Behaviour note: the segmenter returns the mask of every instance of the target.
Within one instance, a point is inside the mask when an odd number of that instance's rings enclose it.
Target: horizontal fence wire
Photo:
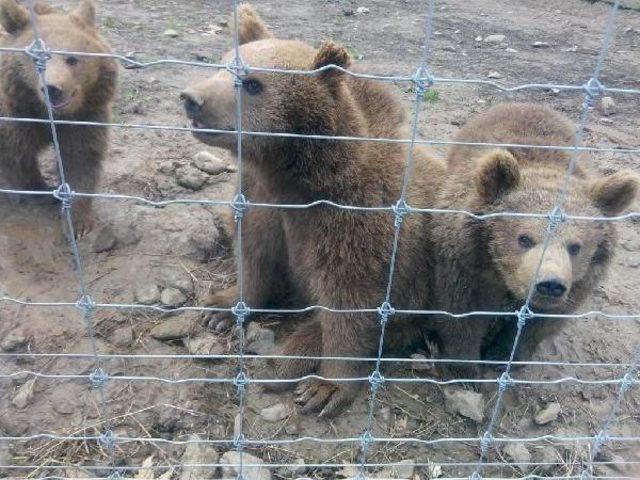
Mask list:
[[[112,478],[124,478],[121,473],[143,470],[234,466],[239,468],[238,479],[243,478],[242,469],[253,467],[275,468],[300,465],[294,464],[253,464],[242,459],[244,448],[305,443],[363,445],[363,436],[334,438],[306,436],[290,439],[248,439],[242,431],[245,390],[248,384],[291,383],[312,379],[340,382],[371,382],[371,377],[335,378],[313,375],[289,379],[250,379],[244,375],[244,362],[255,358],[284,359],[308,358],[375,362],[377,372],[382,362],[481,364],[506,367],[508,386],[573,384],[582,385],[610,385],[619,387],[615,412],[625,392],[640,384],[637,378],[637,360],[632,363],[615,363],[544,361],[494,361],[437,358],[413,359],[384,357],[380,348],[377,358],[347,357],[310,357],[279,355],[255,355],[244,353],[242,334],[238,354],[220,355],[153,355],[102,354],[97,351],[92,318],[98,309],[143,310],[166,314],[195,311],[233,313],[241,333],[245,317],[250,313],[282,315],[322,311],[339,314],[367,313],[380,314],[380,307],[353,309],[336,309],[329,306],[315,305],[290,309],[262,309],[249,306],[239,313],[237,307],[221,308],[196,306],[169,308],[153,305],[97,303],[87,294],[82,264],[71,221],[71,202],[75,197],[134,202],[153,207],[177,205],[194,205],[235,208],[239,197],[229,200],[180,198],[157,200],[141,196],[112,193],[75,192],[64,181],[63,159],[56,147],[62,186],[68,190],[38,191],[0,189],[0,194],[15,195],[51,196],[62,201],[79,285],[80,300],[65,302],[27,301],[8,296],[0,297],[0,304],[48,308],[77,308],[82,311],[93,353],[0,353],[0,358],[66,358],[94,360],[94,371],[88,374],[49,373],[27,370],[0,374],[0,380],[29,376],[48,379],[84,379],[99,389],[103,432],[99,435],[60,435],[45,433],[22,436],[0,436],[0,442],[59,441],[95,441],[107,447]],[[105,386],[111,381],[146,381],[170,384],[203,383],[225,383],[235,385],[239,398],[240,432],[232,439],[173,439],[116,435],[110,428]],[[315,75],[328,70],[340,71],[354,78],[419,85],[451,84],[484,87],[507,93],[542,91],[584,93],[586,100],[602,94],[639,95],[640,89],[610,86],[592,82],[600,72],[583,84],[547,83],[528,83],[511,86],[489,80],[439,77],[430,74],[423,66],[412,75],[381,75],[359,72],[332,65],[313,70],[297,70],[253,67],[244,63],[239,56],[237,22],[234,34],[235,59],[228,64],[169,59],[138,61],[124,55],[48,50],[39,37],[32,2],[30,2],[31,21],[34,31],[34,42],[26,48],[0,47],[0,54],[25,54],[35,59],[43,84],[46,74],[46,57],[52,55],[69,55],[117,59],[127,68],[186,67],[227,70],[235,74],[262,73],[289,75]],[[238,169],[242,175],[242,140],[245,136],[405,144],[411,149],[413,145],[494,147],[567,151],[575,157],[582,152],[633,155],[640,155],[640,146],[628,148],[583,146],[580,138],[572,145],[537,145],[420,139],[417,134],[417,107],[422,99],[416,94],[416,115],[412,139],[340,136],[248,131],[242,129],[240,89],[236,86],[237,117],[235,130],[200,129],[168,125],[93,122],[57,119],[53,117],[50,100],[45,97],[49,119],[0,116],[0,122],[37,123],[48,125],[57,143],[56,126],[67,125],[163,131],[217,133],[237,136],[239,150]],[[592,452],[601,448],[604,439],[610,443],[632,444],[640,442],[640,436],[609,436],[607,429],[613,418],[608,418],[602,430],[596,435],[517,437],[494,436],[491,432],[500,404],[498,400],[487,432],[480,437],[438,438],[390,437],[373,435],[369,421],[366,442],[425,445],[460,443],[478,445],[482,451],[480,462],[416,462],[414,466],[468,467],[476,469],[471,478],[487,480],[492,477],[481,476],[479,467],[540,466],[557,464],[529,462],[513,464],[485,460],[486,450],[493,443],[584,443],[592,446]],[[236,464],[179,464],[143,466],[115,466],[116,444],[145,443],[180,445],[199,444],[230,445],[240,452],[240,462]],[[238,376],[231,378],[168,378],[138,375],[108,375],[104,361],[111,359],[152,359],[233,360],[238,362]],[[509,374],[511,367],[520,365],[624,368],[628,371],[621,377],[603,379],[582,379],[572,375],[543,380],[512,378]],[[463,215],[478,220],[489,220],[502,217],[539,219],[553,222],[555,212],[499,212],[484,214],[462,210],[410,206],[406,204],[406,214]],[[322,207],[365,212],[387,212],[397,215],[396,206],[370,206],[348,205],[322,199],[305,204],[271,204],[242,199],[243,208],[272,208],[298,210]],[[457,313],[437,310],[394,310],[395,315],[443,316],[480,321],[487,317],[505,316],[520,320],[523,312],[479,311]],[[527,318],[542,318],[546,320],[599,318],[619,321],[640,319],[640,314],[615,313],[596,310],[573,314],[542,314],[529,310]],[[503,376],[497,379],[470,378],[445,380],[384,377],[384,383],[420,383],[437,385],[464,384],[496,384],[502,392],[506,382]],[[594,475],[593,467],[611,465],[637,465],[634,461],[607,462],[597,461],[593,452],[581,475],[555,477],[527,475],[518,479],[554,478],[575,479],[629,479],[638,477]],[[358,480],[367,478],[365,469],[388,467],[402,464],[369,462],[366,447],[359,463],[308,463],[304,467],[359,468]],[[640,211],[610,217],[574,215],[564,211],[562,221],[608,222],[640,219]],[[36,466],[0,465],[0,470],[61,469],[68,466],[44,465]],[[240,292],[242,292],[242,258],[238,257]],[[29,477],[44,479],[67,479],[63,476]],[[609,29],[605,39],[599,61],[608,44]],[[372,413],[376,391],[372,389],[370,409]],[[409,159],[405,184],[411,176]],[[615,12],[620,7],[617,0],[611,11]],[[586,117],[584,106],[581,128]],[[234,16],[239,5],[234,1]],[[440,477],[444,480],[454,480],[455,477]],[[613,12],[608,25],[613,26]],[[240,214],[238,231],[242,231]],[[428,31],[432,18],[428,15]],[[236,195],[242,196],[241,186]]]

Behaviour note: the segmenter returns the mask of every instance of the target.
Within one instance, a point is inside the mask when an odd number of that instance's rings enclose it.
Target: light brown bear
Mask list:
[[[323,205],[307,209],[250,208],[243,219],[244,297],[249,308],[321,305],[338,309],[377,308],[384,301],[394,234],[393,212],[346,211]],[[245,171],[244,193],[249,201],[283,204],[303,204],[323,199],[347,205],[370,206],[393,206],[399,199],[409,149],[405,144],[257,136],[244,136],[242,153]],[[242,78],[243,130],[339,136],[408,138],[407,117],[400,101],[386,84],[356,78],[332,69],[312,76],[250,72]],[[378,314],[335,313],[314,311],[311,319],[298,325],[294,333],[287,337],[282,354],[311,356],[376,356],[380,332]],[[249,67],[312,70],[331,64],[349,69],[351,60],[345,49],[328,42],[318,50],[300,41],[275,39],[250,6],[243,5],[239,11],[240,56]],[[424,245],[426,241],[425,216],[406,215],[403,222],[390,302],[394,308],[423,309],[428,299],[428,284],[417,280],[429,274]],[[234,76],[224,69],[208,79],[190,86],[183,94],[186,112],[194,127],[235,130]],[[361,383],[309,381],[297,388],[303,412],[320,411],[321,415],[335,415],[354,399]],[[364,377],[373,367],[362,362],[322,360],[292,360],[275,364],[278,377],[293,378],[315,372],[329,378]],[[415,168],[407,199],[410,204],[424,205],[432,202],[445,165],[430,158],[420,147],[414,151]],[[419,324],[412,319],[395,314],[388,325],[389,348],[410,344],[411,340],[422,339]],[[196,133],[197,138],[210,145],[236,151],[236,135]],[[231,307],[239,300],[236,287],[214,295],[207,304]],[[235,53],[228,52],[222,62],[232,62]]]
[[[432,236],[437,263],[434,279],[435,308],[457,313],[482,310],[514,312],[523,306],[540,260],[548,219],[501,217],[480,221],[464,215],[447,214],[433,216]],[[570,151],[518,148],[490,149],[457,145],[450,152],[446,179],[439,195],[438,208],[461,209],[480,214],[496,212],[550,212],[554,207],[572,155]],[[535,282],[530,308],[537,313],[569,313],[575,311],[603,280],[616,248],[616,233],[612,222],[566,221],[559,226],[548,247]],[[471,120],[457,135],[456,141],[568,146],[573,144],[576,129],[567,118],[550,109],[532,104],[507,104],[498,105]],[[516,321],[514,317],[476,317],[462,319],[440,318],[431,323],[439,337],[441,356],[466,359],[507,359],[514,340]],[[616,216],[633,201],[638,189],[638,177],[633,172],[623,171],[607,176],[598,175],[587,164],[587,158],[580,156],[570,182],[570,190],[561,207],[570,214],[594,216]],[[557,319],[534,318],[527,322],[517,351],[519,358],[529,360],[540,341],[558,331],[563,322]],[[459,365],[451,373],[467,377],[478,374],[476,369]]]
[[[116,89],[118,66],[114,59],[54,54],[46,65],[46,86],[56,119],[101,122],[111,122],[111,104]],[[9,188],[24,190],[53,190],[44,181],[37,162],[38,155],[52,143],[50,125],[41,123],[1,122],[0,127],[0,181]],[[39,34],[48,49],[75,52],[110,53],[110,47],[96,30],[94,4],[89,0],[82,0],[74,10],[67,14],[55,11],[46,4],[37,2],[36,9]],[[67,182],[76,192],[93,192],[99,177],[102,162],[108,149],[108,128],[58,125],[57,130]],[[0,57],[0,112],[1,116],[48,118],[44,100],[44,88],[40,82],[33,59],[23,53],[3,53]],[[31,44],[34,38],[28,10],[13,0],[0,0],[0,23],[7,33],[1,43],[3,47],[24,48]],[[91,228],[90,199],[83,198],[75,200],[74,217],[78,236]]]

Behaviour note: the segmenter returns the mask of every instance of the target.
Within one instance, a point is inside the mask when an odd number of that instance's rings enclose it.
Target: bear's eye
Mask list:
[[[519,246],[523,248],[528,249],[532,248],[535,244],[534,240],[529,236],[525,234],[520,234],[517,239],[518,241]]]
[[[78,64],[78,58],[73,56],[70,56],[65,59],[66,64],[70,66],[74,66]]]
[[[260,93],[263,88],[261,82],[255,79],[244,79],[242,83],[243,87],[248,94],[252,95],[256,95]]]
[[[576,255],[581,251],[582,245],[578,243],[573,243],[568,246],[568,253],[569,251],[570,255],[574,256]]]

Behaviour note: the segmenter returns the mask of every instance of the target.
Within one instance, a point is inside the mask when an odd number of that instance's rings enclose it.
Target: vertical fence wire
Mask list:
[[[100,413],[102,420],[102,432],[99,437],[99,442],[106,451],[110,468],[109,479],[116,479],[120,477],[119,473],[115,470],[115,457],[116,437],[111,428],[111,423],[106,391],[108,376],[98,352],[93,318],[95,310],[95,304],[88,294],[82,261],[76,236],[77,232],[74,225],[73,207],[74,193],[71,186],[67,182],[55,119],[54,111],[46,79],[47,63],[52,57],[45,43],[40,34],[36,10],[36,0],[29,0],[28,5],[29,17],[33,35],[33,41],[26,51],[34,61],[46,108],[46,113],[53,144],[60,185],[53,194],[61,203],[62,220],[65,225],[73,259],[75,273],[79,289],[79,298],[75,305],[81,313],[85,326],[87,336],[90,342],[94,366],[94,370],[89,376],[92,385],[98,392],[99,397]]]
[[[535,287],[546,252],[557,230],[565,219],[565,215],[562,207],[569,192],[571,179],[578,157],[578,150],[582,145],[586,125],[593,100],[602,93],[601,84],[599,79],[610,44],[620,0],[615,0],[614,4],[610,7],[602,42],[594,70],[593,75],[584,86],[585,91],[581,112],[574,139],[574,146],[564,178],[556,199],[554,207],[549,214],[549,220],[544,236],[542,251],[529,287],[528,294],[524,304],[518,312],[517,319],[517,328],[508,362],[503,373],[498,379],[498,392],[488,426],[480,440],[480,454],[477,466],[471,477],[476,480],[482,478],[481,472],[483,464],[487,461],[489,450],[493,442],[493,433],[497,424],[506,390],[514,384],[510,375],[519,343],[527,322],[533,318],[531,303],[534,293]]]
[[[383,352],[386,327],[390,317],[395,313],[391,303],[391,294],[393,283],[400,235],[404,215],[408,213],[408,206],[406,202],[407,191],[412,177],[413,169],[415,144],[418,132],[420,109],[426,90],[432,86],[433,82],[428,70],[428,65],[431,49],[431,42],[433,27],[433,19],[435,8],[435,0],[427,0],[427,9],[424,27],[424,40],[422,54],[413,80],[415,91],[411,129],[411,139],[407,149],[407,156],[400,197],[394,208],[394,233],[389,266],[389,270],[384,301],[378,309],[380,331],[377,354],[374,370],[368,377],[370,388],[366,425],[361,438],[361,458],[358,470],[358,479],[366,479],[366,467],[368,452],[373,439],[372,431],[376,404],[377,392],[384,382],[384,378],[381,372],[381,360]]]

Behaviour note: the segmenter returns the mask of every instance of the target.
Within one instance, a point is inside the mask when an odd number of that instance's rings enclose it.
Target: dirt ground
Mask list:
[[[105,390],[108,423],[117,436],[174,440],[233,438],[238,407],[234,386],[201,381],[233,375],[235,362],[191,360],[175,356],[190,353],[234,353],[234,338],[209,332],[195,311],[166,315],[148,310],[99,308],[94,316],[98,351],[104,354],[146,356],[105,358],[101,367],[111,375]],[[158,209],[130,201],[97,200],[98,228],[79,242],[89,294],[97,303],[175,302],[197,307],[208,292],[235,282],[235,264],[220,216],[222,209],[181,204]],[[438,77],[490,79],[510,85],[526,83],[585,83],[593,70],[607,16],[607,3],[578,1],[437,0],[430,71]],[[414,0],[304,1],[254,0],[253,4],[278,36],[303,39],[315,45],[329,38],[351,47],[360,67],[374,73],[411,75],[415,71],[422,44],[425,3]],[[331,421],[297,414],[292,394],[267,394],[257,385],[248,386],[243,432],[248,439],[300,439],[298,443],[266,445],[248,450],[267,464],[305,462],[299,468],[270,467],[274,478],[345,478],[355,476],[360,444],[304,441],[303,437],[358,437],[366,424],[368,404],[364,394],[341,416]],[[142,60],[169,58],[215,61],[232,45],[225,19],[231,11],[230,2],[105,0],[98,2],[99,22],[115,51]],[[192,166],[193,155],[205,149],[189,133],[125,128],[113,130],[113,145],[99,191],[159,199],[186,198],[231,199],[235,167],[225,152],[216,152],[229,167],[221,173],[206,175]],[[0,198],[0,295],[37,302],[75,302],[79,291],[68,246],[55,208],[13,205]],[[100,397],[87,378],[36,378],[25,374],[0,379],[0,436],[29,436],[41,433],[83,436],[99,435],[106,427]],[[27,307],[0,300],[1,375],[27,370],[54,375],[87,375],[96,368],[91,358],[15,356],[19,353],[91,353],[83,318],[74,307]],[[596,434],[614,403],[618,386],[567,384],[518,387],[508,392],[504,412],[494,433],[496,437],[585,436]],[[535,360],[609,364],[583,367],[527,366],[513,376],[528,379],[578,378],[606,380],[620,378],[640,341],[640,322],[593,317],[571,320],[561,334],[541,345]],[[444,388],[418,382],[387,385],[380,394],[374,420],[375,436],[428,439],[478,437],[485,431],[495,394],[485,393],[484,419],[479,422],[445,409]],[[103,477],[110,473],[108,452],[95,441],[25,440],[0,443],[0,478]],[[207,70],[171,65],[142,69],[123,69],[115,114],[117,123],[186,126],[177,93],[195,78],[205,78]],[[423,105],[420,116],[420,137],[448,141],[471,114],[504,99],[531,100],[554,107],[577,119],[583,94],[543,90],[507,95],[490,88],[442,83]],[[395,478],[468,477],[479,455],[478,442],[414,443],[374,444],[367,459],[371,464],[406,460],[420,465],[398,472],[370,466],[367,474]],[[144,478],[220,478],[232,474],[212,467],[203,471],[177,468],[176,463],[217,463],[217,456],[234,446],[216,444],[207,453],[195,454],[183,444],[139,441],[115,444],[117,467],[153,466],[153,472],[123,469],[122,476]],[[489,461],[503,465],[485,467],[482,475],[499,477],[580,475],[589,444],[535,441],[520,449],[493,449]],[[631,220],[618,222],[622,245],[609,277],[581,310],[601,309],[613,313],[640,313],[640,225]],[[640,88],[640,13],[632,8],[621,10],[602,78],[603,84]],[[640,98],[618,94],[614,111],[592,108],[585,143],[602,147],[639,148]],[[604,448],[595,471],[598,475],[640,477],[640,442],[609,442]],[[610,435],[640,436],[640,388],[628,391]],[[248,352],[265,353],[271,348],[271,331],[286,319],[271,317],[250,328]],[[631,168],[640,172],[639,155],[603,153],[593,157],[603,171]],[[433,370],[386,362],[383,373],[388,377],[431,378]],[[549,405],[560,405],[560,413],[544,426],[533,421],[536,414]],[[264,368],[264,359],[247,359],[250,376]],[[195,173],[202,185],[185,189],[185,178]],[[141,377],[195,380],[176,384]],[[484,42],[487,35],[505,35],[504,42]],[[398,85],[410,106],[409,85]],[[282,414],[267,418],[275,404]],[[10,464],[27,466],[23,469],[1,469]],[[444,157],[447,149],[436,146],[435,153]]]

